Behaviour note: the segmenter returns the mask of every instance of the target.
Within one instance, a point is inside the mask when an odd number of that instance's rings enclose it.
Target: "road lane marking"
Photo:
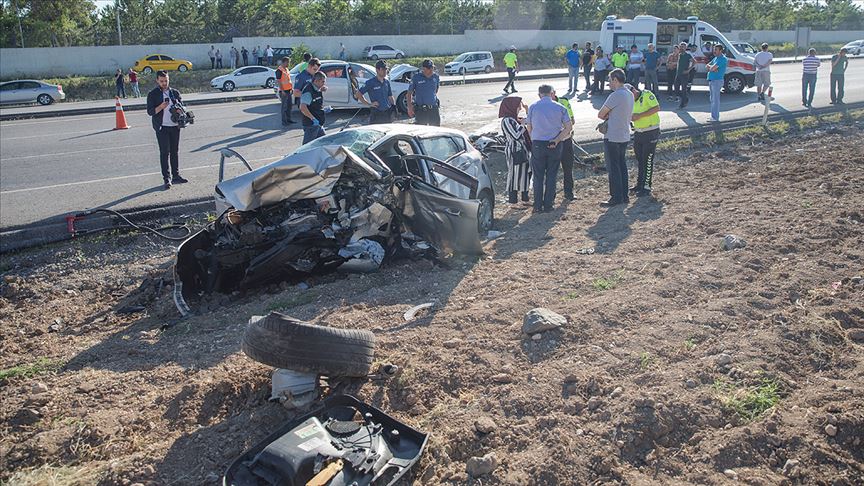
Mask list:
[[[96,183],[100,183],[142,177],[147,177],[156,175],[161,177],[161,172],[151,172],[147,173],[121,176],[91,180],[57,184],[38,187],[11,190],[7,191],[0,191],[3,195],[42,190]],[[209,165],[184,168],[184,172],[219,167],[219,164],[211,164]],[[276,156],[266,158],[249,160],[250,163],[258,162],[273,161],[283,158],[285,156]],[[224,165],[228,166],[242,164],[242,162],[239,161],[235,162],[229,162]]]

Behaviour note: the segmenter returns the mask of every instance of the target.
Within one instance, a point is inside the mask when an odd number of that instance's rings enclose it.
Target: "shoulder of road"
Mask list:
[[[45,118],[114,112],[116,108],[114,99],[61,103],[44,106],[25,106],[0,108],[0,121],[34,118]],[[186,105],[201,105],[270,99],[276,99],[274,89],[267,88],[226,93],[217,92],[188,93],[183,95],[183,100]],[[441,86],[475,83],[486,83],[507,81],[507,72],[493,72],[495,73],[458,76],[441,76]],[[542,79],[568,76],[568,69],[564,68],[520,71],[517,77],[521,80]],[[140,98],[123,100],[123,109],[127,111],[146,110],[146,95]],[[775,58],[772,63],[777,64],[801,62],[802,58]],[[817,56],[823,59],[830,59],[830,56]]]

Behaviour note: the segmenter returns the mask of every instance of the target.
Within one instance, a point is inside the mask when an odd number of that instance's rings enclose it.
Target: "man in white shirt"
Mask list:
[[[759,101],[765,101],[765,92],[766,92],[771,83],[771,78],[770,65],[773,60],[773,54],[768,51],[768,43],[762,43],[760,52],[755,55],[755,65],[756,69],[754,82],[757,90],[757,96]]]

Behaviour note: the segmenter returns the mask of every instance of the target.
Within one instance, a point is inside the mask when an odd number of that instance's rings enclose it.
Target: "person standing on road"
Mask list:
[[[267,66],[272,66],[273,64],[273,60],[274,52],[271,46],[269,45],[268,44],[265,52],[267,59]]]
[[[657,71],[660,64],[660,53],[655,50],[655,46],[652,42],[647,45],[648,51],[644,54],[645,82],[645,89],[650,91],[653,93],[659,93],[659,85]]]
[[[527,112],[527,107],[519,96],[508,96],[503,99],[499,108],[499,116],[501,120],[501,128],[505,141],[505,157],[508,169],[506,185],[508,193],[508,203],[516,204],[520,195],[523,203],[529,203],[529,193],[531,174],[530,153],[531,145],[524,119],[519,117],[520,108]]]
[[[235,47],[231,46],[229,53],[229,65],[232,70],[236,69],[237,60],[237,51]]]
[[[508,53],[504,55],[503,61],[508,73],[508,81],[504,88],[504,94],[516,93],[517,91],[515,87],[515,77],[518,70],[516,51],[515,46],[510,46]]]
[[[215,48],[212,44],[211,47],[209,51],[208,50],[208,55],[211,61],[211,70],[215,69],[216,63],[215,65],[216,59],[216,53]]]
[[[302,143],[304,145],[309,142],[321,137],[326,134],[323,128],[325,121],[325,109],[323,105],[323,94],[326,77],[324,73],[316,72],[313,77],[311,82],[307,83],[302,92],[300,110],[303,116],[303,123],[304,135]]]
[[[804,107],[812,108],[812,103],[815,93],[815,89],[816,85],[818,68],[820,67],[821,61],[816,55],[816,49],[810,48],[808,52],[808,56],[803,59],[802,64],[803,68],[802,85],[802,103]]]
[[[343,43],[341,42],[340,41],[340,46],[339,59],[343,61],[347,60],[346,59],[346,49]]]
[[[832,55],[831,63],[830,88],[831,104],[836,104],[840,105],[844,104],[843,99],[844,95],[845,71],[848,66],[847,49],[841,48],[838,54]]]
[[[311,82],[314,75],[320,68],[320,61],[316,58],[310,58],[306,65],[306,69],[300,70],[295,79],[293,88],[294,90],[295,102],[299,110],[301,95],[307,84]]]
[[[540,100],[532,104],[528,110],[527,123],[528,131],[532,141],[532,149],[531,162],[532,166],[534,199],[533,212],[538,213],[551,211],[554,203],[556,188],[556,178],[562,150],[561,142],[571,136],[572,126],[568,112],[562,105],[553,101],[553,87],[544,83],[538,90]]]
[[[683,42],[680,45],[680,53],[677,64],[675,86],[677,96],[680,96],[680,103],[677,109],[681,110],[685,108],[689,102],[688,91],[688,86],[690,77],[695,65],[695,61],[693,55],[688,49],[687,43]]]
[[[711,115],[710,122],[719,122],[721,89],[723,88],[728,63],[728,59],[724,53],[724,46],[718,43],[713,46],[713,57],[707,65],[707,78],[709,86],[709,94],[711,110]]]
[[[654,93],[646,89],[641,91],[631,86],[631,92],[635,100],[631,119],[635,133],[633,143],[633,151],[638,163],[638,175],[636,185],[630,189],[630,193],[640,197],[651,195],[655,153],[660,134],[659,101]]]
[[[242,58],[243,62],[243,66],[248,66],[249,64],[248,55],[249,57],[249,51],[244,47],[246,46],[242,46],[240,51]]]
[[[289,57],[283,57],[276,71],[276,75],[278,86],[278,93],[281,103],[280,109],[282,126],[287,126],[294,123],[291,117],[291,113],[293,106],[293,87],[290,74],[288,68],[290,61]]]
[[[220,68],[219,69],[223,68],[222,57],[221,49],[217,48],[216,51],[216,68]]]
[[[129,80],[132,93],[136,98],[140,98],[141,96],[140,92],[138,79],[138,75],[134,68],[130,68],[128,73],[129,75]]]
[[[594,64],[594,85],[593,83],[591,94],[603,94],[608,73],[611,68],[611,62],[604,52],[601,46],[597,46]]]
[[[604,207],[611,207],[629,202],[628,191],[628,173],[626,161],[626,151],[630,138],[630,123],[633,111],[634,101],[629,85],[625,84],[626,77],[622,69],[614,69],[609,76],[609,82],[612,92],[608,97],[598,113],[598,118],[608,123],[604,137],[604,152],[609,180],[609,188],[610,198],[600,204]]]
[[[644,57],[643,53],[638,48],[635,44],[631,46],[631,50],[629,54],[627,76],[628,83],[638,88],[642,70]]]
[[[125,99],[126,98],[125,85],[125,77],[121,69],[118,68],[115,73],[116,97],[121,97]]]
[[[769,45],[766,43],[762,43],[760,52],[755,55],[754,63],[756,68],[754,84],[757,90],[757,97],[758,101],[765,101],[765,94],[771,83],[771,75],[770,66],[773,60],[773,54],[768,51]]]
[[[252,53],[252,59],[255,64],[259,65],[261,64],[260,59],[261,61],[260,54],[260,46],[257,46],[253,48]]]
[[[568,68],[568,86],[569,88],[567,94],[576,93],[578,90],[578,80],[580,73],[581,55],[578,49],[578,43],[573,43],[571,49],[567,51],[565,58]]]
[[[677,66],[681,51],[679,46],[675,45],[671,53],[667,56],[666,63],[667,85],[667,101],[677,101],[673,95],[675,91],[675,86],[677,71]]]
[[[561,168],[563,175],[563,179],[564,199],[570,201],[574,199],[574,187],[573,170],[575,159],[574,149],[571,129],[570,135],[561,141]],[[571,124],[571,128],[575,120],[570,102],[567,98],[559,98],[553,90],[552,100],[564,106],[567,111]]]
[[[622,69],[622,71],[626,70],[628,65],[629,57],[623,50],[624,49],[622,45],[618,45],[615,53],[613,53],[611,57],[611,61],[613,69]]]
[[[159,148],[161,173],[163,177],[164,186],[166,190],[171,188],[172,184],[179,184],[189,182],[179,174],[179,151],[180,129],[171,117],[171,110],[174,105],[182,101],[179,91],[169,87],[169,74],[161,70],[156,73],[157,86],[147,94],[147,112],[151,117],[152,125],[155,131]],[[169,170],[169,158],[170,160],[170,173]]]
[[[376,76],[366,81],[366,83],[355,92],[355,98],[360,102],[370,106],[369,125],[391,123],[395,101],[390,82],[387,78],[387,63],[383,60],[376,61]],[[367,92],[369,95],[369,101],[364,97]]]
[[[583,73],[586,83],[585,91],[591,91],[591,69],[594,62],[595,51],[592,48],[592,44],[589,42],[587,42],[584,50],[582,56],[582,67]]]
[[[409,117],[415,117],[415,124],[421,125],[440,126],[440,104],[437,94],[440,84],[439,76],[434,70],[434,62],[430,59],[425,59],[421,65],[421,72],[412,76],[411,82],[407,91],[407,108]]]

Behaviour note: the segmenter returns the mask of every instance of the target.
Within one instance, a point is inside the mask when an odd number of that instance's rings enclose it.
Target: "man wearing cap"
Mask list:
[[[566,108],[552,99],[553,91],[551,85],[543,84],[537,89],[540,100],[534,103],[529,107],[527,117],[527,126],[532,142],[532,154],[531,161],[534,197],[533,213],[551,212],[554,201],[556,189],[556,177],[562,151],[561,142],[571,137],[572,124]]]
[[[515,87],[515,77],[517,70],[517,59],[515,46],[510,46],[509,51],[504,57],[503,61],[508,72],[508,81],[504,88],[504,94],[516,93],[517,91]]]
[[[639,196],[647,196],[651,194],[654,158],[660,134],[660,119],[659,115],[660,107],[656,95],[647,89],[641,91],[635,87],[631,87],[630,90],[635,100],[631,119],[635,130],[633,150],[638,163],[638,173],[637,184],[628,191]]]
[[[612,91],[598,113],[598,118],[608,122],[607,128],[604,137],[604,151],[609,181],[610,198],[600,204],[604,207],[612,207],[629,202],[628,191],[628,176],[626,160],[626,151],[630,138],[630,125],[634,104],[634,99],[629,86],[625,84],[626,77],[624,71],[620,69],[614,69],[609,75],[609,84]]]
[[[440,121],[439,102],[437,95],[440,83],[438,74],[434,72],[434,64],[431,59],[425,59],[422,63],[422,67],[421,72],[413,76],[407,92],[407,101],[408,117],[415,117],[415,124],[434,126],[440,126]]]
[[[395,103],[391,88],[390,81],[386,78],[387,70],[387,66],[386,62],[382,60],[378,60],[376,64],[376,77],[370,79],[361,87],[355,93],[356,99],[362,103],[370,106],[370,111],[369,124],[392,123],[392,110]],[[368,102],[364,95],[368,93],[369,97]]]

